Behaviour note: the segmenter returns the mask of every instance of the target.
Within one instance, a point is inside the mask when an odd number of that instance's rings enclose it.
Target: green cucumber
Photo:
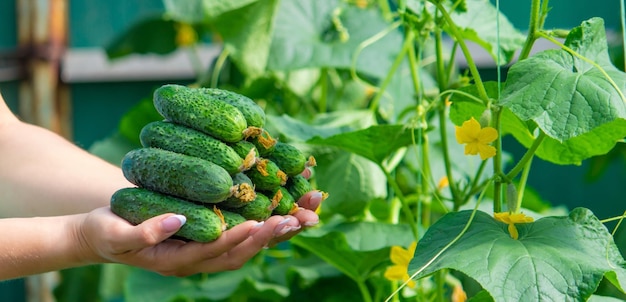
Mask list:
[[[294,146],[287,143],[277,142],[274,147],[274,150],[266,157],[276,163],[279,167],[288,177],[296,175],[302,173],[307,166],[312,164],[300,150]]]
[[[275,163],[268,159],[263,158],[259,158],[254,166],[250,169],[244,172],[252,181],[255,185],[255,189],[271,191],[276,187],[286,184],[287,178],[286,174],[282,171],[280,169]]]
[[[248,126],[253,126],[263,128],[266,121],[266,116],[264,110],[256,103],[251,99],[245,96],[235,92],[216,88],[200,88],[200,91],[210,98],[225,102],[239,109],[245,117]]]
[[[111,196],[110,207],[112,212],[135,225],[139,224],[153,217],[168,213],[174,213],[186,216],[186,222],[174,235],[190,240],[200,242],[210,242],[216,240],[222,233],[225,229],[222,219],[213,210],[198,204],[182,199],[141,188],[124,188],[117,191]]]
[[[273,214],[278,215],[286,215],[295,213],[298,209],[298,204],[297,206],[295,198],[289,192],[286,187],[280,186],[270,193],[268,193],[268,197],[272,200],[273,203],[277,205],[273,211]]]
[[[300,175],[294,175],[296,176],[289,177],[285,186],[289,192],[293,197],[297,201],[305,194],[313,189],[310,183],[304,176]]]
[[[222,167],[232,175],[248,169],[253,165],[255,160],[254,155],[246,157],[245,160],[238,155],[238,153],[225,143],[209,135],[186,126],[166,121],[156,121],[148,124],[143,127],[140,133],[140,141],[144,147],[153,147],[163,149],[204,159],[212,162]]]
[[[165,119],[199,130],[225,142],[236,142],[245,138],[248,127],[245,117],[241,111],[228,103],[209,98],[196,88],[191,88],[180,85],[168,84],[162,86],[155,90],[153,98],[153,102],[156,109]]]
[[[272,214],[272,212],[276,206],[265,194],[257,192],[254,200],[242,207],[239,208],[229,209],[233,212],[240,214],[248,220],[264,221],[269,218]]]
[[[260,131],[249,131],[250,134],[246,136],[246,140],[252,142],[256,148],[260,156],[265,156],[273,152],[274,148],[277,143],[277,140],[271,136],[267,130],[263,129]]]
[[[218,165],[203,159],[170,151],[156,148],[140,148],[129,151],[124,157],[121,165],[123,173],[127,180],[134,184],[151,190],[202,203],[216,203],[224,200],[232,194],[233,184],[231,175],[223,168]]]
[[[253,143],[245,140],[242,140],[228,145],[243,159],[247,157],[252,151],[255,157],[259,157],[260,155],[258,151]]]
[[[245,173],[239,173],[233,176],[233,183],[237,189],[233,191],[233,194],[225,200],[218,204],[222,207],[233,208],[237,208],[242,207],[256,198],[256,193],[254,190],[254,185],[252,181]]]
[[[227,210],[223,209],[219,209],[219,212],[222,216],[225,223],[226,227],[227,230],[237,225],[247,221],[245,217],[240,214]]]

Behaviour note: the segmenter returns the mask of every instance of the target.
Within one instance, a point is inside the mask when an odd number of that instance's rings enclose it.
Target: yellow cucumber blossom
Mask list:
[[[176,44],[179,46],[187,46],[195,44],[198,40],[198,38],[197,34],[195,30],[191,25],[184,23],[179,23],[181,24],[177,24],[176,28],[177,32],[176,39]]]
[[[528,223],[533,222],[533,218],[526,215],[522,213],[501,212],[499,213],[494,213],[494,218],[498,221],[508,224],[508,230],[510,235],[513,239],[517,240],[519,236],[518,232],[515,226],[516,223]]]
[[[409,280],[408,269],[409,264],[414,255],[417,244],[417,242],[413,242],[407,250],[399,246],[392,246],[391,249],[390,258],[394,265],[387,268],[384,274],[385,278],[392,281],[400,281],[405,282]],[[415,285],[415,281],[411,280],[406,285],[414,289]]]
[[[488,145],[497,139],[498,133],[496,129],[492,127],[486,127],[482,128],[479,122],[472,117],[470,120],[464,122],[461,127],[455,126],[456,131],[455,135],[458,143],[465,144],[465,154],[475,155],[479,154],[482,160],[495,156],[496,152],[495,147]]]

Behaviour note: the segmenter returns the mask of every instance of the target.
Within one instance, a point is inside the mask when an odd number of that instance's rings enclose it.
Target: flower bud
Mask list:
[[[479,122],[482,128],[490,126],[492,114],[490,109],[485,109],[479,119]]]
[[[510,182],[507,186],[506,193],[506,199],[507,207],[508,211],[512,212],[516,212],[517,208],[517,202],[518,197],[517,190],[514,184]]]

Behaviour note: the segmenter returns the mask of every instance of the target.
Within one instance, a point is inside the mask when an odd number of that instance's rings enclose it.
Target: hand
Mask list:
[[[135,226],[111,212],[109,207],[99,208],[87,214],[77,227],[76,235],[80,244],[82,258],[90,262],[101,263],[110,262],[121,263],[154,271],[163,275],[186,276],[202,272],[207,273],[239,269],[251,258],[264,248],[293,237],[304,227],[317,224],[319,218],[314,211],[319,205],[322,199],[321,192],[314,191],[306,194],[298,202],[301,209],[292,215],[280,216],[276,215],[262,222],[248,221],[224,232],[216,241],[208,243],[188,242],[169,238],[183,225],[179,215],[166,214],[155,217]]]

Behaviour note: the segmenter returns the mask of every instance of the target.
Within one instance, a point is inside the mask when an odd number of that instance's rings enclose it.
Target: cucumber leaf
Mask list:
[[[168,54],[176,50],[178,46],[176,42],[177,30],[177,22],[173,20],[166,20],[161,15],[151,17],[141,20],[119,35],[106,45],[105,49],[108,59],[115,59],[120,58],[134,53],[141,54],[154,54],[163,55]]]
[[[390,245],[407,246],[413,241],[412,234],[408,226],[368,222],[347,222],[337,224],[325,225],[317,229],[310,229],[301,233],[290,240],[291,243],[316,255],[354,280],[362,281],[366,280],[371,272],[382,264],[389,262]]]
[[[622,292],[626,287],[626,264],[607,229],[587,208],[576,208],[567,216],[554,216],[541,218],[535,222],[515,225],[519,233],[519,240],[512,239],[507,230],[507,225],[496,220],[485,212],[477,211],[468,230],[462,237],[439,256],[435,256],[462,231],[471,216],[472,211],[466,210],[447,214],[430,227],[417,246],[414,257],[409,266],[409,275],[426,266],[415,278],[420,278],[444,268],[455,269],[476,280],[496,301],[513,300],[518,301],[539,300],[562,301],[584,301],[592,295],[604,277]]]
[[[500,103],[509,109],[523,121],[533,120],[540,129],[553,139],[562,142],[592,132],[591,136],[601,136],[614,142],[626,136],[626,132],[621,129],[609,132],[605,127],[601,133],[592,133],[601,126],[606,124],[621,127],[626,117],[626,101],[622,94],[626,89],[626,77],[624,73],[613,66],[609,58],[603,20],[599,18],[592,18],[570,32],[564,44],[575,52],[597,63],[596,66],[563,50],[547,50],[514,64],[510,69]],[[596,154],[606,152],[615,144],[605,144],[603,149],[593,148]],[[616,85],[615,88],[601,70],[602,68]],[[569,146],[571,150],[579,146]]]
[[[257,1],[259,0],[233,0],[225,1],[203,0],[162,0],[166,11],[166,17],[186,23],[202,23],[213,19],[222,14],[242,7]]]
[[[513,58],[515,51],[519,49],[523,46],[525,40],[525,36],[515,28],[506,17],[501,12],[498,17],[496,7],[488,0],[465,0],[467,11],[456,11],[451,13],[451,17],[456,25],[460,28],[462,37],[479,45],[491,55],[495,62],[498,62],[498,54],[500,57],[500,64],[504,65],[510,62]],[[444,30],[450,32],[449,26],[444,26]],[[499,18],[499,29],[495,27]]]

